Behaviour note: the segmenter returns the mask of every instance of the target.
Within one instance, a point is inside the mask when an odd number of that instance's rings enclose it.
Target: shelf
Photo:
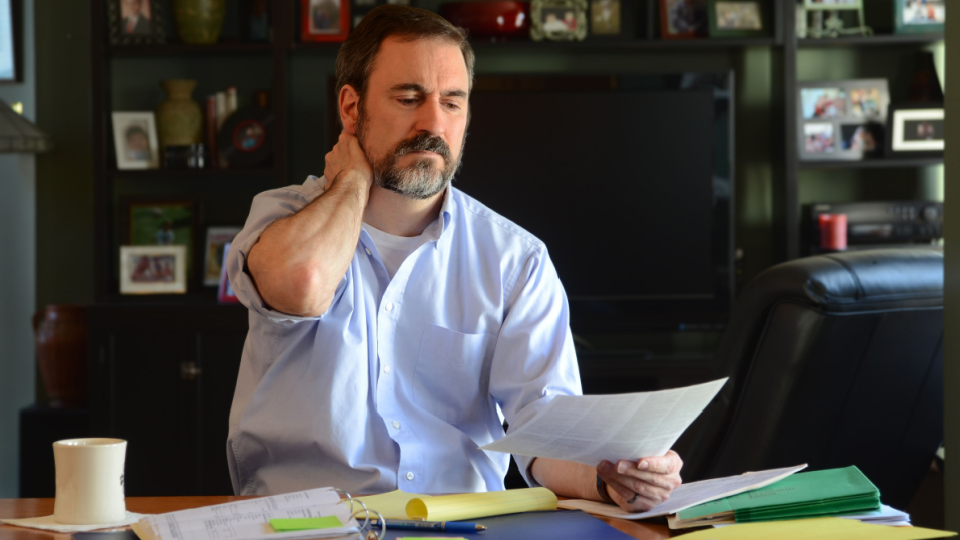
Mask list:
[[[943,158],[888,158],[884,159],[871,159],[856,161],[834,160],[812,161],[799,161],[799,169],[860,169],[883,168],[913,168],[939,165],[943,164]]]
[[[219,55],[229,55],[233,54],[242,55],[256,53],[269,54],[273,52],[273,45],[269,43],[225,42],[207,45],[196,45],[177,43],[138,45],[109,45],[104,48],[108,55],[116,57],[171,56],[202,55],[206,54]]]
[[[220,169],[211,168],[207,169],[154,169],[132,170],[111,170],[106,173],[111,177],[138,178],[150,179],[178,177],[185,177],[200,178],[204,177],[215,178],[243,176],[244,177],[257,176],[272,177],[275,172],[273,168],[256,168],[244,169],[240,168],[232,169]]]
[[[886,34],[867,36],[848,36],[833,38],[806,38],[797,40],[798,47],[803,48],[853,47],[864,46],[892,46],[912,44],[930,44],[944,39],[944,33],[923,33],[919,34]]]
[[[524,39],[501,41],[474,40],[470,43],[475,50],[514,49],[526,51],[547,51],[552,52],[638,50],[700,50],[712,48],[727,49],[749,47],[770,47],[779,45],[772,36],[762,38],[710,38],[671,40],[626,40],[622,41],[608,40],[588,40],[581,42],[571,42],[535,41]],[[296,42],[289,45],[291,50],[311,51],[336,53],[341,43],[307,42]]]
[[[246,307],[239,303],[223,304],[219,303],[214,296],[212,299],[193,293],[182,295],[167,295],[163,294],[153,295],[110,295],[102,301],[95,303],[99,306],[120,307],[127,307],[174,308],[198,308],[231,310],[246,310]]]

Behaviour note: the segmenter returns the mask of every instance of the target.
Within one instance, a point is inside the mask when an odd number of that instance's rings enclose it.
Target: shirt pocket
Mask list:
[[[492,358],[495,339],[494,334],[465,334],[432,324],[427,324],[422,337],[416,367],[414,386],[414,401],[421,407],[438,418],[454,425],[472,423],[483,417],[483,413],[489,402],[489,365]]]

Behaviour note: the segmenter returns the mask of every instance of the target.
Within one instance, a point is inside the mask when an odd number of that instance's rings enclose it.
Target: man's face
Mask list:
[[[129,149],[137,151],[145,151],[149,149],[149,142],[146,136],[139,132],[134,132],[127,136],[127,144]]]
[[[356,132],[373,170],[374,180],[378,186],[414,199],[426,199],[445,190],[460,164],[466,131],[469,79],[463,56],[458,46],[436,39],[402,42],[388,39],[383,42],[371,68],[366,91],[360,102]]]

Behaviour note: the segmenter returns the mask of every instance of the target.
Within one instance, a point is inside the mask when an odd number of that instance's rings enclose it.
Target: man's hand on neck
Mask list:
[[[438,216],[443,203],[445,190],[427,199],[421,200],[412,199],[373,184],[370,190],[369,199],[363,215],[363,221],[379,230],[392,235],[406,237],[415,237],[420,235]]]

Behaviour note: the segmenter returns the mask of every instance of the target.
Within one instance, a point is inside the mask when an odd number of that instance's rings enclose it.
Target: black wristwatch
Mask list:
[[[605,481],[601,477],[598,473],[597,476],[597,490],[602,500],[610,504],[617,505],[609,496],[606,489],[607,485]]]

